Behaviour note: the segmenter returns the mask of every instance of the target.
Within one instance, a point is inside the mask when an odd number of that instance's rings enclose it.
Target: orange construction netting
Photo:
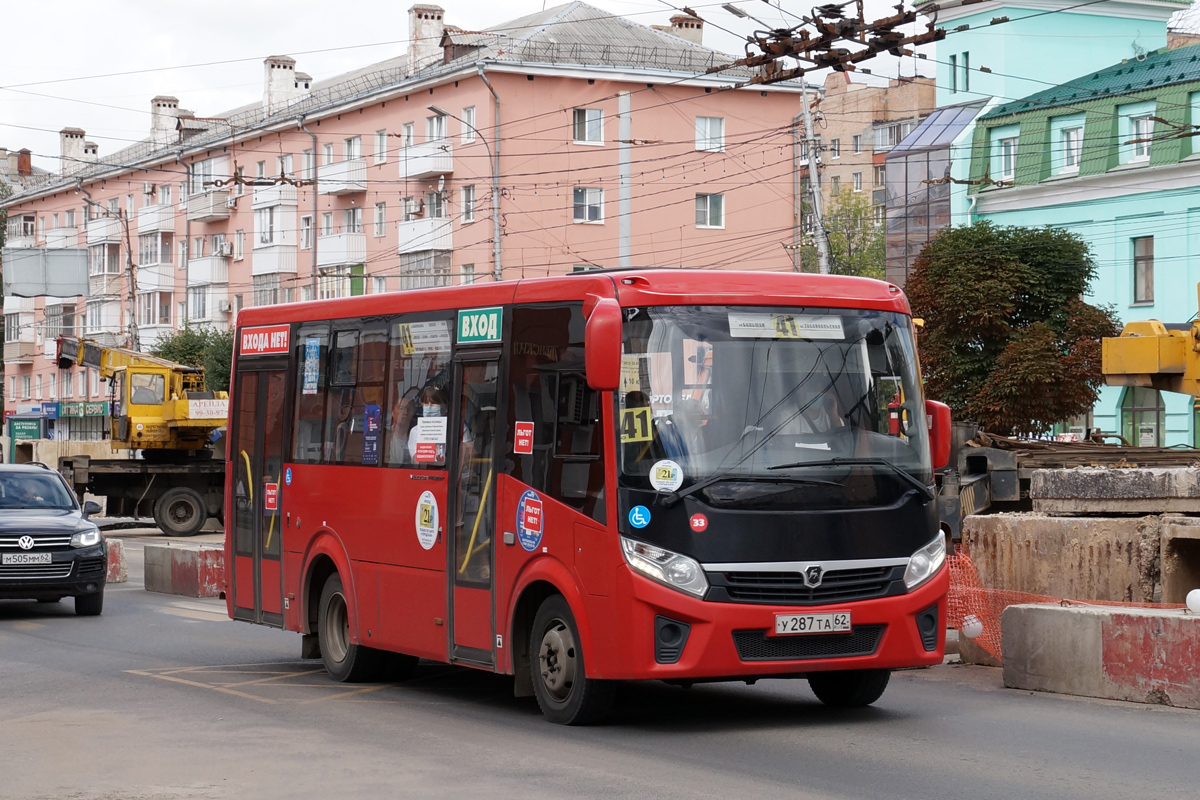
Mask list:
[[[951,583],[948,598],[947,628],[960,630],[960,638],[970,638],[964,631],[964,622],[970,633],[976,619],[983,630],[972,641],[995,658],[1001,661],[1001,615],[1009,605],[1037,603],[1051,603],[1067,605],[1117,606],[1143,608],[1181,608],[1185,606],[1174,604],[1144,603],[1092,600],[1077,600],[1018,591],[995,589],[984,587],[978,572],[966,551],[959,546],[953,554],[947,556]]]

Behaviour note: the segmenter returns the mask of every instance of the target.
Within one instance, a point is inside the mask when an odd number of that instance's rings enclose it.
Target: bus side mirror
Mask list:
[[[621,345],[622,313],[618,302],[611,298],[599,298],[588,317],[585,329],[585,359],[587,382],[591,388],[598,391],[615,390],[620,386],[621,368]]]
[[[926,414],[929,428],[932,463],[935,470],[942,469],[949,465],[950,457],[951,431],[951,413],[948,405],[937,401],[926,400]]]

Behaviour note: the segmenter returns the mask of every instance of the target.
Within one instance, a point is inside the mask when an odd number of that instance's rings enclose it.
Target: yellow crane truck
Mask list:
[[[58,367],[68,368],[77,364],[97,369],[109,385],[112,408],[111,444],[115,453],[125,453],[125,458],[96,459],[81,455],[59,458],[59,470],[81,498],[86,493],[107,498],[109,516],[151,516],[162,532],[183,537],[198,534],[210,515],[222,518],[225,460],[213,457],[213,434],[228,424],[228,394],[207,390],[203,368],[184,365],[136,351],[100,345],[91,341],[62,336],[58,341]]]

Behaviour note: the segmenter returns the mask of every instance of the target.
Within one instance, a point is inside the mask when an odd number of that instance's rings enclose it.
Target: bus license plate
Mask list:
[[[781,614],[775,616],[775,635],[782,635],[820,634],[825,633],[849,633],[852,629],[850,612],[835,612],[833,613],[805,614]]]
[[[2,555],[2,565],[8,565],[51,564],[51,553],[7,553]]]

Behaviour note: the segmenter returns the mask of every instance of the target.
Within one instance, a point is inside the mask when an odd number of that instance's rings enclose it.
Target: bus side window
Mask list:
[[[584,362],[583,341],[585,323],[580,302],[563,305],[515,307],[513,324],[507,453],[511,453],[509,473],[515,478],[601,522],[605,521],[603,449],[599,397],[588,385],[580,368]],[[532,454],[516,454],[515,437],[516,422],[534,423]]]
[[[323,430],[327,373],[325,369],[329,347],[329,329],[327,323],[301,325],[298,330],[296,349],[297,379],[295,383],[297,393],[295,407],[292,460],[298,463],[320,463],[322,455]]]
[[[337,464],[346,463],[346,451],[355,428],[355,420],[353,414],[359,339],[359,330],[338,330],[333,335],[333,345],[330,356],[329,387],[327,394],[323,444],[323,462]]]
[[[388,330],[386,398],[383,413],[382,464],[413,469],[445,468],[444,446],[433,459],[423,454],[418,459],[414,430],[422,411],[422,397],[440,397],[444,403],[450,387],[451,323],[449,319],[429,319],[427,315],[407,315],[392,319]]]
[[[381,463],[379,455],[383,429],[383,395],[387,356],[387,337],[386,322],[365,323],[359,340],[356,373],[357,381],[354,389],[349,418],[340,422],[335,438],[335,463],[373,466]]]

